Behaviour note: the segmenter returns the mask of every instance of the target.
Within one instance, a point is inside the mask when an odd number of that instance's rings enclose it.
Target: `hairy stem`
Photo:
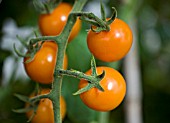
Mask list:
[[[57,41],[55,42],[59,43],[57,39],[57,36],[43,36],[41,37],[35,38],[30,40],[30,43],[33,44],[34,44],[41,41],[48,41],[46,40],[53,41]]]
[[[92,81],[94,81],[95,77],[88,75],[87,75],[82,72],[74,70],[58,70],[59,75],[65,75],[74,77],[79,79],[83,79],[91,82]]]
[[[36,102],[44,98],[49,98],[49,94],[44,94],[42,95],[38,95],[34,97],[31,98],[31,102]]]
[[[71,14],[70,14],[68,18],[67,24],[66,25],[62,33],[59,35],[58,39],[55,39],[55,40],[58,44],[58,48],[56,64],[54,74],[54,80],[52,86],[52,90],[50,94],[50,99],[51,99],[53,103],[54,117],[54,123],[62,123],[62,119],[60,113],[60,103],[61,89],[63,76],[59,75],[57,71],[60,69],[62,69],[64,58],[65,51],[67,46],[68,38],[70,34],[71,30],[73,27],[76,21],[76,17]],[[83,7],[87,1],[88,0],[77,0],[74,5],[72,11],[72,12],[81,11]]]

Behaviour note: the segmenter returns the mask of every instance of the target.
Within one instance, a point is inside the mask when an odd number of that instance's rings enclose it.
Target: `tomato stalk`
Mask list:
[[[62,69],[64,58],[64,56],[66,49],[67,44],[69,35],[70,35],[71,30],[73,27],[76,21],[76,17],[71,14],[70,14],[68,18],[67,24],[66,25],[61,34],[59,35],[58,39],[55,39],[55,40],[58,45],[57,59],[56,62],[54,74],[54,80],[52,84],[52,89],[50,95],[50,99],[51,99],[53,103],[54,116],[54,123],[62,123],[62,121],[61,116],[59,112],[60,112],[60,103],[61,89],[63,76],[58,74],[57,70]],[[87,1],[88,0],[80,0],[76,1],[73,7],[72,12],[81,11],[83,7]]]
[[[56,41],[58,44],[57,40],[58,41],[56,36],[44,36],[42,37],[37,37],[30,40],[30,45],[32,45],[41,41]]]
[[[105,74],[105,71],[104,71],[100,74],[98,76],[96,69],[96,65],[94,57],[92,57],[91,64],[92,73],[91,75],[87,75],[82,72],[75,70],[64,70],[62,69],[58,70],[58,74],[61,75],[65,75],[74,77],[79,79],[83,79],[89,82],[85,87],[79,90],[72,95],[78,95],[89,90],[94,87],[99,89],[100,91],[104,91],[104,90],[100,85],[100,81],[104,78]]]
[[[58,47],[57,56],[55,66],[54,75],[53,73],[54,79],[52,83],[52,88],[50,93],[44,95],[39,95],[30,99],[27,98],[23,96],[18,96],[19,99],[23,100],[23,101],[31,104],[40,100],[44,98],[48,98],[52,101],[53,105],[54,115],[54,123],[62,123],[62,120],[60,112],[60,105],[61,89],[63,76],[57,72],[63,68],[64,56],[66,49],[68,41],[69,36],[72,29],[76,21],[77,17],[76,15],[72,14],[73,13],[80,11],[81,11],[87,0],[80,0],[76,1],[70,14],[68,18],[68,20],[63,30],[60,35],[56,36],[47,36],[37,37],[33,39],[30,40],[30,43],[28,49],[31,49],[31,51],[36,50],[37,50],[41,47],[38,47],[34,48],[35,43],[37,46],[38,42],[47,41],[51,41],[51,40],[57,43]],[[17,51],[15,47],[14,46],[15,51],[19,56],[24,57],[26,57]],[[16,112],[21,113],[26,111],[27,110],[20,109],[19,110],[15,110]]]

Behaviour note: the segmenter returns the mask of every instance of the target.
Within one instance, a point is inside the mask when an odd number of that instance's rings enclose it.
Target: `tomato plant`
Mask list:
[[[99,33],[93,32],[94,31],[90,30],[87,37],[87,41],[88,47],[91,53],[98,59],[103,61],[108,62],[116,61],[121,59],[127,54],[131,47],[132,43],[132,32],[128,25],[123,21],[117,18],[110,24],[110,31],[103,31]]]
[[[109,111],[114,109],[123,101],[126,91],[126,84],[124,79],[120,73],[113,68],[105,67],[96,67],[95,59],[92,55],[91,64],[91,70],[87,71],[86,74],[80,71],[72,69],[70,70],[66,70],[67,64],[67,57],[64,53],[66,52],[67,46],[67,41],[71,41],[78,33],[80,29],[81,25],[80,19],[76,20],[76,18],[80,18],[83,21],[93,25],[88,34],[87,39],[88,48],[95,57],[103,61],[110,62],[114,61],[119,60],[125,56],[129,50],[132,44],[132,33],[129,27],[126,23],[119,19],[115,18],[117,14],[115,9],[113,9],[113,13],[111,17],[107,20],[105,15],[104,8],[101,1],[101,19],[97,17],[97,16],[90,12],[83,12],[81,11],[88,0],[79,0],[75,1],[73,9],[69,4],[58,1],[39,1],[35,0],[34,3],[36,5],[41,9],[48,10],[53,6],[58,5],[51,13],[41,14],[38,22],[40,31],[43,35],[41,36],[36,35],[36,38],[31,38],[28,44],[21,38],[17,37],[23,45],[28,49],[26,55],[24,55],[18,51],[14,44],[14,49],[16,53],[20,56],[24,57],[24,65],[26,72],[31,79],[37,82],[44,84],[51,84],[51,91],[48,90],[47,93],[42,91],[39,95],[31,99],[27,97],[20,95],[16,95],[19,99],[27,103],[27,108],[25,109],[15,110],[16,112],[21,113],[26,112],[31,107],[33,107],[33,110],[28,112],[26,116],[31,117],[31,114],[35,114],[32,120],[33,123],[61,123],[62,121],[61,117],[66,114],[61,112],[66,108],[59,104],[63,100],[61,96],[62,86],[63,79],[64,75],[74,77],[80,79],[79,90],[73,94],[75,95],[80,94],[81,99],[88,107],[98,111]],[[73,59],[78,58],[78,55],[76,55]],[[83,50],[81,46],[78,46],[82,49],[79,50]],[[36,106],[35,103],[40,103]],[[83,61],[80,58],[79,61]],[[73,12],[70,14],[71,10]]]
[[[80,95],[81,100],[89,107],[95,110],[102,111],[109,111],[116,108],[122,101],[125,95],[126,91],[126,86],[125,81],[121,74],[119,72],[112,68],[106,67],[97,67],[97,73],[100,74],[104,71],[102,70],[104,70],[106,74],[105,74],[104,78],[100,81],[100,84],[104,90],[105,91],[100,91],[100,90],[96,88],[92,88],[89,90],[81,94]],[[88,81],[84,80],[81,80],[79,84],[79,87],[80,89],[84,87],[88,84]],[[87,75],[91,75],[92,71],[90,70],[86,72]]]
[[[45,99],[41,99],[38,105],[38,107],[36,113],[31,121],[33,123],[54,123],[54,119],[53,106],[51,100],[47,99],[49,98],[43,98]],[[64,119],[66,112],[66,104],[64,98],[62,96],[60,97],[61,115],[62,119]],[[50,92],[50,89],[45,89],[41,90],[40,94],[46,94]],[[30,118],[33,112],[33,110],[30,111],[26,113],[28,114],[26,114],[28,118]],[[31,97],[34,97],[35,95],[36,94],[31,94],[30,98]],[[29,106],[27,103],[26,106]]]
[[[24,65],[26,72],[31,79],[37,82],[44,84],[50,84],[53,80],[53,74],[56,62],[56,60],[58,48],[57,44],[51,41],[48,41],[43,43],[41,49],[35,54],[34,59],[30,62],[26,63],[26,62],[29,58],[30,57],[25,57],[24,60]],[[65,54],[64,59],[64,64],[63,68],[66,69],[68,61],[67,62],[67,57]]]
[[[40,31],[41,31],[42,35],[46,35],[48,36],[53,35],[51,36],[58,35],[59,35],[63,29],[66,24],[70,11],[71,13],[72,7],[70,4],[62,2],[63,3],[61,3],[54,9],[52,13],[48,14],[42,14],[40,15],[38,23]],[[73,40],[73,39],[79,32],[81,28],[81,22],[78,18],[71,32],[69,39],[69,41]]]

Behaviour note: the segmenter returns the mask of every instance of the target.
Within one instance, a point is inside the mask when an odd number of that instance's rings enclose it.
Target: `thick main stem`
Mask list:
[[[64,56],[67,44],[69,35],[70,35],[70,32],[74,25],[76,21],[76,17],[74,17],[71,13],[68,18],[67,24],[66,25],[63,31],[59,37],[57,38],[61,41],[55,41],[58,42],[58,47],[57,58],[55,68],[54,75],[54,79],[52,87],[52,90],[50,94],[50,99],[51,99],[53,103],[54,117],[54,123],[62,123],[62,119],[60,113],[60,98],[61,94],[62,78],[63,78],[62,76],[58,74],[57,70],[60,69],[62,69],[63,66]],[[81,11],[83,7],[87,1],[88,0],[77,0],[74,5],[73,8],[72,12]]]

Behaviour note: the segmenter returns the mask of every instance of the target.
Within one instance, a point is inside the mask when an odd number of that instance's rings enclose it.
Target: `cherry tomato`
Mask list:
[[[80,95],[81,100],[83,101],[85,105],[86,105],[90,108],[99,111],[109,111],[114,109],[121,103],[124,98],[126,91],[126,86],[125,81],[121,74],[116,70],[112,68],[106,67],[97,67],[97,73],[100,74],[103,72],[103,69],[106,73],[104,77],[100,82],[100,84],[104,90],[104,92],[103,92],[96,88],[95,87],[81,94]],[[79,88],[81,88],[85,87],[88,83],[86,80],[81,80],[79,84]],[[86,72],[87,75],[91,75],[92,70],[90,70]]]
[[[51,101],[52,100],[50,100],[46,98],[45,99],[41,99],[38,105],[38,107],[36,113],[31,122],[34,123],[54,123],[53,105]],[[61,109],[61,115],[62,119],[64,119],[66,112],[66,104],[64,99],[61,95],[60,99]],[[50,90],[48,89],[43,89],[40,94],[46,94],[50,92]],[[26,114],[28,118],[30,118],[33,112],[33,110],[30,111],[26,113]],[[34,97],[35,94],[31,94],[30,98],[31,97]],[[26,104],[26,107],[30,105]]]
[[[117,18],[110,24],[110,31],[103,31],[99,33],[94,32],[90,30],[87,37],[87,44],[90,51],[97,59],[107,62],[111,62],[116,61],[121,59],[127,54],[131,47],[133,38],[131,29],[130,28],[125,22]]]
[[[41,30],[42,35],[48,35],[46,36],[54,35],[52,36],[56,35],[59,35],[63,29],[66,24],[70,11],[71,13],[72,7],[70,4],[62,2],[63,3],[61,3],[54,9],[52,13],[48,14],[41,14],[39,18],[39,23],[38,21],[40,32]],[[78,34],[81,28],[81,22],[78,18],[72,30],[69,38],[69,42]]]
[[[24,59],[24,65],[27,75],[33,80],[40,83],[44,84],[48,84],[52,83],[53,79],[53,76],[56,60],[58,48],[57,44],[51,41],[47,41],[43,43],[41,49],[35,54],[34,58],[31,62],[25,63],[26,59],[27,61],[28,59],[26,56]],[[64,57],[64,64],[63,68],[66,69],[67,69],[67,64],[68,62],[66,54]]]

